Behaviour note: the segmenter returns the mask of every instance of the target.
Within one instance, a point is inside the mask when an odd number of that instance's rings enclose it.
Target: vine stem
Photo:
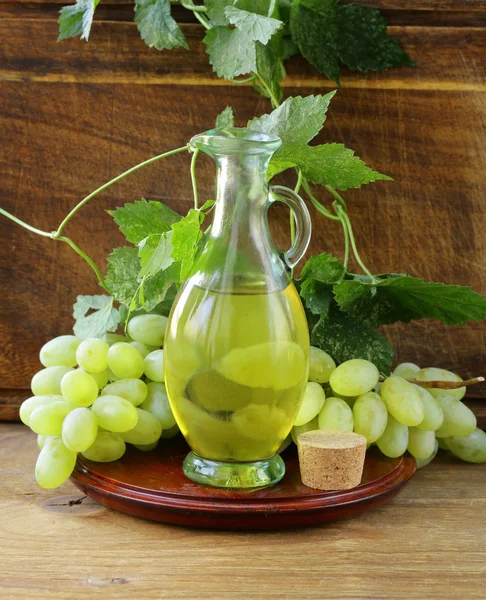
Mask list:
[[[310,199],[314,207],[322,214],[328,218],[332,220],[339,221],[341,220],[339,216],[334,215],[323,206],[314,196],[306,179],[303,177],[303,187]]]
[[[60,236],[55,239],[66,243],[80,256],[88,263],[96,275],[99,283],[102,288],[109,293],[111,293],[106,285],[103,277],[100,271],[92,259],[73,242],[70,238],[64,236]]]
[[[77,204],[62,221],[57,230],[51,237],[56,240],[60,236],[63,229],[78,210],[95,196],[104,190],[125,177],[126,176],[147,165],[157,161],[165,157],[170,156],[185,151],[189,150],[189,145],[187,145],[182,147],[169,151],[151,158],[129,169],[101,186],[92,192]]]
[[[448,381],[419,381],[414,379],[408,380],[411,383],[425,388],[446,389],[458,389],[465,386],[473,385],[484,382],[485,378],[481,376],[458,382]]]
[[[192,155],[190,172],[193,191],[194,203],[194,208],[198,210],[198,195],[196,175],[195,169],[196,165],[196,161],[200,151],[197,147]]]
[[[52,238],[54,233],[44,231],[36,228],[26,223],[20,219],[16,217],[4,209],[0,208],[0,213],[9,219],[26,229],[32,232],[45,237]]]

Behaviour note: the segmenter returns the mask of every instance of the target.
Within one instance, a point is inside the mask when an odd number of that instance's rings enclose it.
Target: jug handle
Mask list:
[[[295,240],[291,248],[283,254],[285,262],[290,268],[294,268],[306,252],[310,241],[312,228],[310,215],[306,205],[300,196],[292,190],[286,187],[278,185],[270,185],[269,205],[278,200],[283,202],[288,206],[295,216],[296,228]]]

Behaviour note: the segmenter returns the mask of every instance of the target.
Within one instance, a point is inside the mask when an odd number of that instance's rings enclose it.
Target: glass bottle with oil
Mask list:
[[[213,223],[205,235],[204,245],[190,277],[182,287],[171,310],[164,348],[165,378],[170,403],[179,426],[192,450],[184,461],[184,472],[190,479],[206,485],[236,488],[250,488],[273,484],[281,479],[285,471],[284,463],[277,451],[292,427],[308,377],[309,333],[303,306],[287,271],[303,256],[310,240],[311,226],[307,208],[300,197],[286,187],[272,186],[269,193],[266,177],[269,160],[281,143],[280,139],[246,129],[231,128],[210,131],[192,138],[191,145],[211,155],[217,166],[217,189]],[[296,238],[291,250],[282,254],[277,251],[270,237],[267,216],[269,206],[276,200],[284,201],[294,213],[296,224]]]

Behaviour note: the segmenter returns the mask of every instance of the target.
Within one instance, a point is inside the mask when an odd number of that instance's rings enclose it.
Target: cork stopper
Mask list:
[[[360,484],[363,470],[367,442],[365,437],[356,433],[330,430],[316,430],[303,433],[297,438],[297,443],[302,483],[309,487],[322,490],[340,490],[352,488]]]

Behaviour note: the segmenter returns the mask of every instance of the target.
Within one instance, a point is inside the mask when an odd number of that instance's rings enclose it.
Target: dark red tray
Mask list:
[[[113,509],[139,517],[166,523],[196,527],[227,529],[276,529],[316,525],[353,516],[386,503],[405,485],[415,472],[415,461],[409,454],[397,459],[388,459],[372,448],[367,453],[362,483],[352,490],[324,492],[306,487],[301,483],[297,455],[294,446],[283,453],[287,471],[281,482],[272,487],[253,490],[230,490],[206,487],[191,482],[182,474],[182,461],[189,450],[182,437],[162,441],[157,449],[150,452],[141,452],[130,446],[122,459],[113,463],[96,463],[80,458],[73,474],[74,483],[86,494]]]

